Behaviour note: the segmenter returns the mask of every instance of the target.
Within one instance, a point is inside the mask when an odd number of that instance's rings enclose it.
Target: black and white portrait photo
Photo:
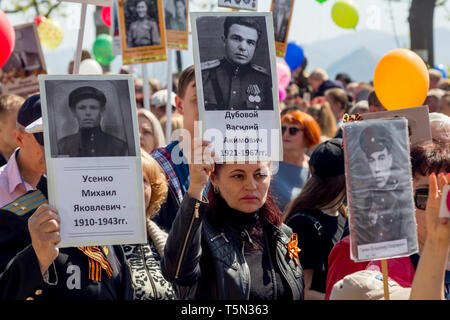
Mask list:
[[[123,3],[125,22],[127,47],[129,48],[159,45],[161,44],[161,31],[159,28],[159,17],[157,0],[127,0]]]
[[[273,110],[274,106],[272,88],[273,90],[269,47],[268,42],[266,20],[264,16],[241,15],[229,15],[227,16],[204,16],[196,19],[196,25],[201,68],[204,107],[206,111],[217,110]]]
[[[221,7],[231,8],[248,10],[252,11],[256,11],[257,9],[257,0],[218,0],[218,6]]]
[[[164,2],[164,8],[165,26],[167,30],[185,31],[187,27],[187,9],[186,0],[168,0]]]
[[[293,0],[273,0],[273,9],[272,11],[274,23],[274,27],[275,41],[283,43],[286,41],[286,36],[288,31],[290,16],[291,18],[291,12],[293,5]]]
[[[404,117],[390,120],[375,120],[363,121],[345,124],[345,144],[350,191],[348,189],[351,218],[350,229],[359,257],[364,259],[373,254],[378,258],[377,254],[390,254],[387,252],[377,252],[377,243],[386,246],[392,246],[393,255],[414,251],[417,247],[409,154],[409,141],[407,121]]]
[[[48,113],[48,117],[51,153],[52,157],[103,157],[136,156],[136,149],[131,111],[133,106],[130,99],[128,79],[106,78],[102,80],[95,80],[79,79],[75,76],[67,76],[65,80],[45,80],[45,96]]]

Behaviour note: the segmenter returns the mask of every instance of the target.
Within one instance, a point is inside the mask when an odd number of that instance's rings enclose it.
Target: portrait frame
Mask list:
[[[169,0],[165,4],[164,11],[164,15],[166,31],[167,43],[167,49],[184,50],[188,50],[189,23],[189,0]],[[174,13],[176,10],[176,1],[180,1],[184,2],[185,10],[185,17],[184,30],[176,29],[171,27],[170,21],[168,21],[168,17],[166,14],[167,11],[170,10]],[[174,5],[169,7],[169,2]]]
[[[10,57],[0,70],[0,81],[2,85],[2,90],[3,94],[16,94],[25,97],[34,92],[39,91],[39,86],[38,75],[47,73],[45,61],[37,29],[36,22],[14,26],[16,37],[15,47]],[[34,64],[26,64],[30,57]],[[19,66],[19,70],[14,66]]]
[[[162,0],[118,0],[118,14],[122,53],[122,59],[123,65],[138,64],[161,61],[167,60],[166,33]],[[147,5],[147,12],[155,12],[148,9],[151,4],[157,9],[156,15],[150,19],[156,20],[152,27],[153,29],[157,25],[159,36],[159,44],[129,46],[130,29],[136,30],[141,35],[145,34],[140,31],[143,28],[138,26],[134,27],[133,26],[135,16],[134,9],[130,9],[136,4],[142,1],[145,1]]]
[[[241,10],[256,11],[257,11],[258,5],[258,0],[243,0],[239,1],[233,0],[218,0],[218,7],[228,8]]]
[[[295,4],[295,0],[272,0],[270,12],[271,12],[274,19],[274,27],[276,55],[282,58],[284,58],[287,45],[289,32],[290,27]],[[278,18],[275,17],[274,12],[275,7],[275,3],[279,3],[283,1],[290,3],[289,8],[289,12],[287,22],[281,22],[280,29],[285,23],[285,30],[281,29],[279,33],[277,35],[277,26]]]
[[[411,145],[418,143],[432,140],[431,130],[429,118],[429,110],[428,106],[424,105],[424,106],[415,107],[411,108],[406,108],[387,111],[364,113],[360,115],[363,120],[378,119],[390,119],[400,117],[405,117],[408,121],[408,128],[410,139]]]
[[[192,12],[191,21],[196,85],[201,132],[204,138],[212,140],[217,155],[225,162],[265,161],[266,160],[281,161],[282,157],[281,140],[281,131],[278,94],[278,83],[276,77],[276,68],[273,26],[271,12],[234,12],[230,13],[216,12]],[[215,67],[218,61],[225,62],[226,48],[224,30],[224,23],[227,18],[244,18],[256,21],[261,29],[261,33],[259,37],[250,61],[240,67],[243,72],[239,77],[240,81],[239,89],[230,91],[229,105],[224,100],[222,109],[206,105],[205,94],[211,93],[211,86],[205,86],[205,68]],[[236,94],[238,106],[229,108],[232,102],[231,94]],[[262,72],[249,71],[248,66]],[[203,28],[202,25],[209,25],[209,28]],[[211,65],[210,60],[216,61]],[[218,80],[223,87],[223,82]]]
[[[61,218],[61,240],[58,247],[144,243],[146,239],[145,216],[140,147],[134,91],[133,75],[39,75],[45,156],[47,170],[48,198],[50,204],[58,208]],[[104,90],[108,100],[110,112],[123,117],[122,122],[116,126],[123,126],[124,133],[132,139],[128,146],[133,152],[126,155],[74,156],[62,157],[52,148],[59,139],[58,128],[59,115],[68,117],[64,104],[69,104],[71,91],[86,87],[94,87],[100,90]],[[119,91],[115,93],[119,98],[112,99],[109,93],[115,89]],[[90,99],[91,95],[83,93],[81,100]],[[112,103],[117,104],[114,110],[110,108]],[[59,95],[66,95],[65,101],[58,101],[63,99]],[[104,145],[112,143],[105,141]]]
[[[403,257],[418,252],[416,225],[414,210],[413,193],[410,159],[410,148],[406,117],[391,119],[381,119],[357,121],[344,123],[343,128],[343,137],[346,183],[347,200],[349,215],[351,259],[358,262]]]

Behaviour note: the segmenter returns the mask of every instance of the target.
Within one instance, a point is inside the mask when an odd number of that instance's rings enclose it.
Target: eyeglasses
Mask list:
[[[289,127],[289,131],[288,131],[290,135],[296,135],[297,133],[298,132],[302,130],[301,128],[293,127]],[[287,127],[285,126],[280,127],[282,128],[282,134],[284,135],[285,131],[286,133]]]
[[[414,191],[414,200],[416,208],[422,210],[426,210],[426,206],[428,198],[429,190],[429,188],[419,188]]]

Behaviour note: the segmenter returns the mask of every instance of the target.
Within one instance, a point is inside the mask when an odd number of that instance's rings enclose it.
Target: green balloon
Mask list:
[[[332,18],[336,25],[343,28],[350,29],[355,28],[357,24],[359,19],[358,12],[357,8],[352,4],[348,3],[345,1],[338,1],[333,5],[331,15],[332,13]]]
[[[96,39],[93,46],[93,53],[96,60],[98,62],[102,65],[108,65],[117,57],[112,54],[112,38],[110,35],[106,34],[100,34]]]
[[[327,1],[328,0],[316,0],[316,2],[321,3],[323,3]]]

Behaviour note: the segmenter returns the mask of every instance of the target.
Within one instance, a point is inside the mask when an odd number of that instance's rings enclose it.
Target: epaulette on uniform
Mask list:
[[[1,208],[1,209],[9,211],[19,216],[22,216],[26,214],[35,209],[41,205],[48,202],[43,193],[39,190],[34,190],[36,191],[31,191],[18,198],[17,199]]]
[[[201,70],[205,70],[209,69],[214,68],[220,65],[220,61],[219,59],[215,59],[215,60],[206,61],[201,63]]]
[[[263,67],[252,63],[251,66],[254,70],[258,71],[267,75],[269,75],[269,72]]]

